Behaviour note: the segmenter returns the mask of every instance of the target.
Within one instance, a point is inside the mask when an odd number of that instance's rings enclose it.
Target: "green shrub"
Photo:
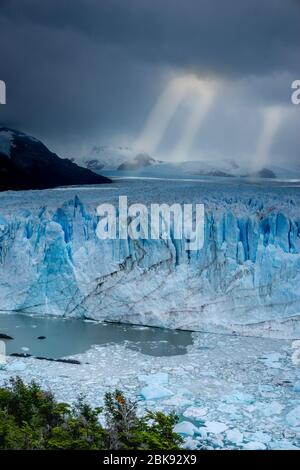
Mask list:
[[[108,448],[113,449],[149,449],[156,450],[160,449],[171,450],[178,449],[183,439],[177,434],[173,432],[173,427],[178,421],[178,417],[173,413],[166,415],[161,412],[152,412],[148,411],[144,417],[140,418],[137,415],[137,403],[130,400],[126,400],[121,391],[117,390],[112,394],[108,392],[105,396],[105,408],[106,426],[108,437]]]
[[[104,408],[92,408],[80,398],[74,406],[57,402],[52,393],[43,391],[34,381],[27,385],[19,378],[10,380],[9,386],[0,389],[0,449],[30,450],[37,449],[79,449],[86,450],[117,449],[160,449],[171,450],[178,449],[183,439],[172,430],[178,420],[177,416],[173,414],[166,415],[161,412],[147,412],[145,416],[137,417],[137,403],[127,399],[118,389],[113,393],[106,393]],[[102,413],[105,419],[105,426],[100,425],[99,418]]]

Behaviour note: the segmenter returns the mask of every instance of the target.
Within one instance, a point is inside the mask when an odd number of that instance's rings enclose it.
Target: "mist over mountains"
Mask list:
[[[300,178],[300,165],[278,165],[270,164],[254,171],[250,164],[241,163],[233,158],[213,159],[209,158],[196,160],[189,160],[178,162],[170,162],[166,160],[157,159],[146,153],[140,153],[132,147],[128,146],[117,146],[95,145],[90,152],[78,160],[84,166],[95,172],[102,172],[107,175],[114,176],[133,176],[182,178],[183,177],[199,177],[203,176],[218,177],[264,178],[269,179],[287,179]]]

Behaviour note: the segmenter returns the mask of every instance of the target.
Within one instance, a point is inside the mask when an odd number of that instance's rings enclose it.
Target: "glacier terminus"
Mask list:
[[[257,182],[242,181],[233,185],[229,181],[218,182],[217,189],[212,178],[197,181],[147,180],[119,180],[112,185],[60,188],[45,191],[7,192],[0,194],[0,311],[34,314],[44,314],[212,332],[231,332],[268,336],[297,338],[299,334],[300,292],[300,249],[299,186],[291,183],[287,191],[286,183],[261,181]],[[128,239],[100,240],[95,233],[99,218],[96,209],[99,204],[106,203],[116,204],[118,196],[127,193],[129,203],[203,203],[205,208],[204,248],[194,251],[185,250],[185,239],[132,240]]]

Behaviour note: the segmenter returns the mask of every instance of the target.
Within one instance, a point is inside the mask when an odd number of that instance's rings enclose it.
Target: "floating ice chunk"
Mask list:
[[[16,361],[9,365],[8,368],[9,370],[15,372],[20,371],[24,371],[26,368],[26,364],[20,361]]]
[[[147,383],[148,385],[157,384],[162,384],[160,385],[168,384],[168,380],[169,378],[167,373],[159,372],[157,373],[155,373],[147,375],[140,375],[139,378],[140,381],[143,382]]]
[[[255,400],[253,396],[247,393],[242,392],[238,390],[234,391],[225,397],[225,402],[228,403],[247,404],[251,404],[255,402]]]
[[[21,347],[22,351],[26,352],[30,350],[29,349],[28,347],[22,347],[22,349]]]
[[[264,444],[268,444],[272,439],[270,435],[261,431],[257,431],[253,433],[247,433],[247,437],[248,441],[250,439],[254,441],[258,441],[264,443]]]
[[[300,381],[297,381],[294,385],[293,389],[295,392],[299,392],[300,394]]]
[[[190,371],[194,371],[194,367],[191,365],[187,365],[183,368],[186,370]]]
[[[293,427],[295,427],[300,426],[300,405],[298,405],[286,415],[286,420],[289,425]]]
[[[284,439],[279,441],[274,441],[270,443],[269,447],[273,450],[300,450],[299,447],[296,446],[287,440]]]
[[[208,433],[219,434],[227,430],[228,426],[225,424],[221,422],[213,421],[206,421],[205,423],[205,427]]]
[[[200,428],[199,426],[197,433],[200,435],[201,439],[207,439],[207,433],[206,428],[201,426]]]
[[[192,404],[192,401],[185,397],[176,395],[177,396],[174,396],[165,401],[164,400],[164,405],[171,406],[179,406],[177,407],[183,406],[181,407],[187,406]]]
[[[249,413],[254,413],[252,412],[256,411],[257,407],[254,405],[248,405],[246,408]]]
[[[271,385],[266,384],[262,384],[261,386],[260,384],[258,388],[260,392],[272,392],[273,390],[273,386]]]
[[[193,393],[189,390],[184,388],[180,388],[178,389],[177,390],[177,394],[185,397],[192,398],[193,398]]]
[[[208,409],[204,407],[200,407],[192,406],[188,408],[187,408],[183,414],[183,416],[187,418],[191,418],[197,420],[202,420],[203,416],[205,416],[207,413]]]
[[[279,361],[282,356],[280,353],[274,352],[275,353],[271,353],[265,354],[262,360],[268,367],[273,368],[281,368],[281,365]]]
[[[218,406],[218,410],[223,413],[223,412],[226,413],[235,414],[237,410],[236,406],[235,406],[231,404],[222,403]]]
[[[239,444],[243,442],[243,434],[237,429],[230,429],[232,430],[228,430],[226,433],[227,440],[234,444]]]
[[[175,432],[184,436],[190,436],[192,437],[195,436],[193,435],[198,433],[198,428],[190,422],[188,421],[182,421],[174,426],[174,432]]]
[[[263,442],[256,441],[252,441],[248,443],[243,445],[243,448],[246,450],[265,450],[266,448],[265,444],[261,443]]]
[[[145,387],[141,390],[141,396],[146,400],[155,400],[164,398],[168,398],[174,395],[173,392],[166,388],[162,387],[163,386],[152,384],[154,385],[149,385]]]
[[[192,436],[190,436],[186,438],[182,446],[183,449],[191,450],[196,449],[196,448],[199,444],[199,442],[191,437]]]
[[[280,404],[280,403],[276,401],[273,401],[269,403],[259,403],[257,404],[257,408],[260,412],[262,414],[267,417],[270,417],[274,415],[279,415],[282,411],[284,408],[284,406]]]
[[[224,447],[224,443],[222,439],[219,436],[218,438],[214,438],[209,440],[210,445],[211,445],[215,448],[222,448]]]

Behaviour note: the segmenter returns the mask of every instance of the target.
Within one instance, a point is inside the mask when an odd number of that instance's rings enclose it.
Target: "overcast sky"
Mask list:
[[[257,153],[263,130],[268,125],[264,119],[270,109],[276,109],[280,117],[273,126],[270,153],[272,161],[298,162],[300,143],[300,106],[291,105],[291,83],[300,77],[300,0],[294,0],[32,0],[0,0],[0,79],[5,80],[7,88],[7,105],[0,105],[0,123],[29,133],[43,140],[62,156],[79,157],[95,144],[133,145],[140,137],[157,102],[173,79],[192,76],[207,83],[219,83],[220,87],[192,138],[185,158],[248,158]],[[191,114],[200,103],[192,96],[187,96],[176,108],[154,151],[156,156],[170,158]]]

